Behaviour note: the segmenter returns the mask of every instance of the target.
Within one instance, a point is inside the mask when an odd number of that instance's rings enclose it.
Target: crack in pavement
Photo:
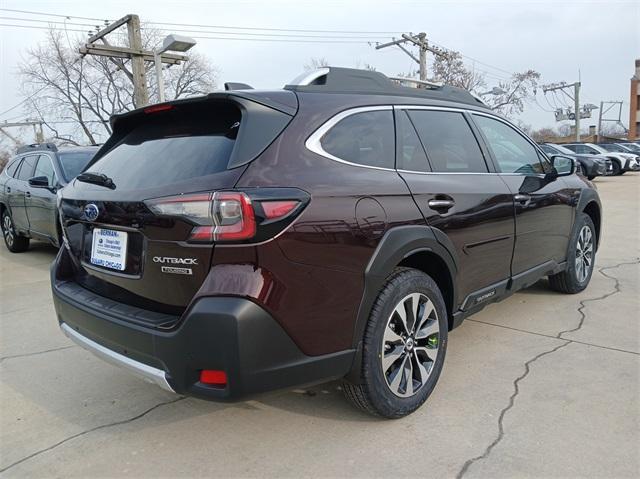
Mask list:
[[[565,339],[562,335],[575,332],[581,329],[586,318],[584,311],[587,302],[594,302],[603,300],[613,295],[620,293],[620,281],[616,277],[608,275],[604,271],[606,270],[615,269],[621,266],[628,265],[640,264],[640,260],[633,261],[619,263],[615,265],[601,268],[597,271],[608,279],[614,280],[614,290],[599,297],[587,299],[579,301],[580,306],[577,311],[581,316],[578,325],[572,329],[559,332],[556,337],[560,339]]]
[[[0,363],[6,360],[26,357],[38,355],[73,348],[78,347],[74,345],[69,345],[67,346],[59,347],[46,350],[27,353],[12,355],[5,356],[0,358]]]
[[[530,373],[532,364],[542,357],[552,354],[574,342],[574,341],[562,337],[562,335],[580,330],[583,326],[587,315],[584,311],[587,302],[594,302],[603,300],[621,292],[619,279],[613,276],[608,275],[604,271],[617,268],[624,265],[640,264],[640,260],[636,260],[629,262],[623,262],[607,267],[599,268],[598,272],[604,276],[615,281],[614,290],[600,297],[580,300],[578,310],[581,316],[578,326],[570,330],[561,331],[554,337],[565,342],[549,350],[543,352],[526,361],[524,365],[525,369],[524,373],[513,381],[514,390],[509,399],[507,406],[501,410],[498,420],[498,435],[487,447],[481,455],[468,459],[456,475],[456,479],[462,478],[468,471],[471,466],[478,461],[488,458],[492,451],[503,439],[505,435],[504,424],[504,419],[506,415],[515,405],[515,401],[520,392],[519,385]]]
[[[5,467],[0,469],[0,473],[3,473],[12,468],[44,453],[52,450],[72,440],[98,430],[117,426],[133,422],[147,415],[153,411],[163,406],[173,404],[187,398],[182,396],[175,399],[159,403],[149,408],[136,416],[126,419],[118,421],[97,426],[72,435],[52,445],[37,451]]]

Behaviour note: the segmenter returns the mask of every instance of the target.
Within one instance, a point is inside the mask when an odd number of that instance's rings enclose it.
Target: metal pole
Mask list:
[[[576,141],[579,142],[581,141],[580,134],[580,109],[579,94],[581,83],[575,81],[574,86],[575,119],[576,137]]]
[[[420,80],[424,81],[427,79],[426,56],[427,50],[426,37],[426,33],[419,33],[418,37],[420,41],[419,44],[419,76]]]
[[[148,104],[148,95],[146,83],[144,59],[143,55],[141,34],[139,17],[136,15],[131,15],[127,23],[129,46],[134,52],[131,57],[134,91],[134,102],[136,109]]]
[[[597,138],[597,139],[598,144],[601,140],[601,129],[602,123],[603,107],[603,103],[601,100],[600,104],[599,115],[598,123]]]
[[[165,101],[164,83],[163,79],[162,68],[162,64],[161,53],[158,51],[154,51],[154,57],[156,78],[158,91],[158,100],[160,104]]]

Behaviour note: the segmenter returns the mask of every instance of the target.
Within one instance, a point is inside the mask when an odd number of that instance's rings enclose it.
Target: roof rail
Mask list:
[[[57,146],[53,143],[35,143],[33,144],[25,145],[17,149],[17,154],[20,154],[33,151],[41,151],[46,150],[50,151],[57,152],[58,150]]]
[[[388,77],[389,79],[398,83],[402,86],[405,83],[411,83],[429,88],[436,89],[442,87],[444,84],[441,82],[434,82],[403,77]]]
[[[285,89],[298,92],[371,94],[376,95],[388,95],[410,97],[421,97],[487,107],[486,105],[464,89],[422,80],[396,77],[388,77],[377,71],[335,67],[324,67],[313,71],[304,73],[297,77],[284,87]],[[418,88],[405,86],[401,83],[411,83],[419,86]]]

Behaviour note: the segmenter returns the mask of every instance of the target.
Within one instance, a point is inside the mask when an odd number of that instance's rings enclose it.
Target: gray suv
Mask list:
[[[0,203],[1,227],[5,243],[9,251],[17,253],[27,250],[31,238],[48,241],[59,248],[61,235],[56,206],[56,192],[82,171],[98,150],[98,147],[76,147],[59,149],[52,143],[25,145],[17,150],[17,154],[7,165],[0,175]]]

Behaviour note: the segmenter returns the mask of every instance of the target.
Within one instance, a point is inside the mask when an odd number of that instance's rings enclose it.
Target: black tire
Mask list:
[[[588,180],[590,180],[590,181],[594,179],[596,176],[597,175],[589,175],[591,176],[587,176]]]
[[[29,246],[29,238],[19,235],[15,230],[11,216],[8,210],[4,209],[2,213],[2,217],[0,225],[5,243],[8,250],[14,253],[18,253],[26,251]]]
[[[573,294],[581,292],[588,286],[594,269],[596,249],[596,232],[594,224],[590,217],[585,213],[580,213],[574,226],[570,241],[571,241],[567,259],[567,267],[564,271],[554,275],[549,275],[549,283],[551,288],[556,291],[568,294]],[[590,266],[581,272],[581,267],[577,264],[580,260],[579,255],[579,242],[581,233],[586,226],[590,230],[591,238],[591,248]],[[584,271],[587,275],[583,275]]]
[[[622,169],[620,163],[616,160],[611,160],[612,162],[612,170],[611,175],[613,176],[617,176],[622,174]]]
[[[448,325],[447,314],[444,299],[437,285],[433,279],[421,271],[408,268],[397,268],[387,279],[375,302],[364,332],[362,366],[360,384],[344,383],[343,388],[346,397],[357,407],[373,415],[391,419],[403,417],[413,412],[425,402],[434,389],[442,369],[446,353]],[[412,331],[402,342],[398,341],[394,349],[389,342],[385,342],[387,333],[396,334],[398,316],[394,311],[399,307],[414,304],[408,297],[417,292],[419,300],[418,311],[424,313],[432,304],[433,310],[423,322],[423,337],[419,338],[421,331]],[[383,371],[383,351],[395,351],[402,348],[404,357],[400,355]],[[388,383],[393,373],[392,368],[397,371],[395,377],[398,381],[398,390],[400,394],[404,379],[404,394],[413,394],[402,398],[391,390],[393,384]],[[432,333],[437,324],[438,331]],[[411,374],[411,387],[408,379]],[[435,360],[431,360],[435,351]],[[389,358],[395,356],[388,353]]]

